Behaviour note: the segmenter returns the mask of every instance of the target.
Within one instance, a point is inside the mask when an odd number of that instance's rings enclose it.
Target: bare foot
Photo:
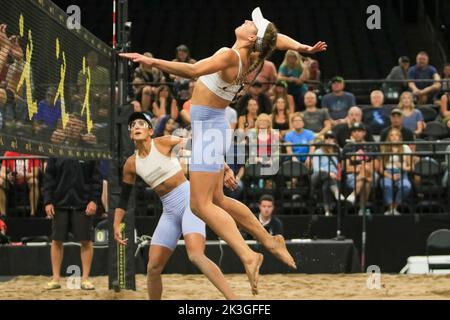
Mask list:
[[[276,235],[272,237],[273,242],[269,245],[271,246],[266,246],[266,250],[267,249],[276,257],[291,268],[296,270],[297,268],[295,261],[287,249],[284,237],[281,235]]]
[[[263,260],[263,255],[259,253],[255,253],[255,258],[249,263],[244,265],[251,287],[252,291],[253,296],[254,295],[258,294],[258,290],[259,270],[262,264]]]

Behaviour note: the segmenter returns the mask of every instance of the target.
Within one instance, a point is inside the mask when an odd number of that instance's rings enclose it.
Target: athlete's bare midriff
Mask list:
[[[163,182],[155,188],[154,187],[154,191],[159,195],[157,196],[161,197],[167,194],[173,190],[180,185],[187,181],[182,169],[173,176]]]
[[[195,86],[194,91],[192,96],[191,105],[195,105],[208,106],[214,108],[218,108],[222,109],[226,107],[230,104],[230,101],[221,98],[209,90],[209,88],[204,85],[200,80],[197,80]]]

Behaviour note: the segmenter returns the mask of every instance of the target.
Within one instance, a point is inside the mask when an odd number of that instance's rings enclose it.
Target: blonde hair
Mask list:
[[[293,113],[290,120],[293,121],[294,119],[294,118],[298,117],[302,119],[303,122],[304,120],[304,115],[300,112],[297,112]]]
[[[408,91],[404,91],[400,96],[399,100],[398,109],[399,107],[402,111],[404,107],[402,101],[402,100],[404,96],[409,95],[411,99],[411,109],[413,110],[415,107],[413,96],[413,94],[412,93]]]
[[[272,122],[271,118],[268,114],[264,113],[262,113],[256,118],[255,128],[258,133],[259,129],[259,125],[261,121],[268,121],[268,130],[271,131],[272,129]]]
[[[295,57],[297,61],[296,62],[295,68],[301,71],[303,71],[304,67],[304,65],[301,54],[293,50],[288,50],[285,54],[285,56],[283,61],[281,65],[282,67],[286,67],[288,66],[288,62],[287,61],[289,56],[293,56]]]
[[[386,153],[391,153],[395,152],[393,150],[394,147],[398,147],[398,145],[387,144],[382,144],[380,150],[381,148],[381,152]],[[391,128],[388,133],[386,138],[386,142],[392,142],[390,139],[391,134],[395,132],[396,133],[399,135],[401,142],[403,139],[402,135],[401,130],[400,130],[396,128]],[[382,157],[383,163],[383,165],[388,162],[391,155],[386,155]]]

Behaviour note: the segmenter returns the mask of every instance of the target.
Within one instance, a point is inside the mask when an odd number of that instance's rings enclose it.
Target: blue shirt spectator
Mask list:
[[[285,138],[285,142],[291,144],[308,144],[315,139],[315,135],[312,131],[307,129],[303,129],[304,124],[303,121],[303,117],[297,115],[297,112],[292,118],[293,125],[294,129],[286,134]],[[309,152],[309,146],[292,146],[292,154],[297,157],[301,161],[305,161]],[[304,155],[299,156],[303,153]]]
[[[54,105],[45,99],[38,102],[38,111],[35,115],[33,121],[39,121],[46,125],[47,127],[52,128],[56,128],[58,120],[61,118],[61,104],[59,99],[55,105]]]
[[[438,72],[437,70],[434,66],[430,65],[421,68],[416,65],[413,66],[408,69],[408,79],[428,79],[432,80],[434,79],[434,75],[439,73]],[[431,85],[433,83],[431,82],[415,82],[417,88],[419,89],[423,89]]]
[[[419,121],[424,121],[424,119],[422,113],[418,110],[416,109],[415,108],[409,116],[405,116],[407,115],[403,114],[403,126],[404,127],[414,132],[417,130],[417,125]]]

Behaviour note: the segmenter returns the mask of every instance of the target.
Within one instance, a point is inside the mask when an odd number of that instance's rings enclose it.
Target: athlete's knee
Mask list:
[[[204,255],[204,253],[202,252],[197,251],[193,252],[188,252],[188,257],[191,263],[195,264],[193,265],[198,265],[199,262],[203,259]]]
[[[218,206],[222,208],[225,208],[226,206],[225,196],[223,195],[219,195],[221,196],[214,196],[213,199],[213,203]]]
[[[151,262],[149,262],[147,266],[147,276],[150,277],[160,276],[162,272],[163,268],[163,265],[159,263]]]
[[[190,201],[190,207],[194,214],[201,212],[202,210],[205,206],[205,202],[195,198],[191,198]]]

